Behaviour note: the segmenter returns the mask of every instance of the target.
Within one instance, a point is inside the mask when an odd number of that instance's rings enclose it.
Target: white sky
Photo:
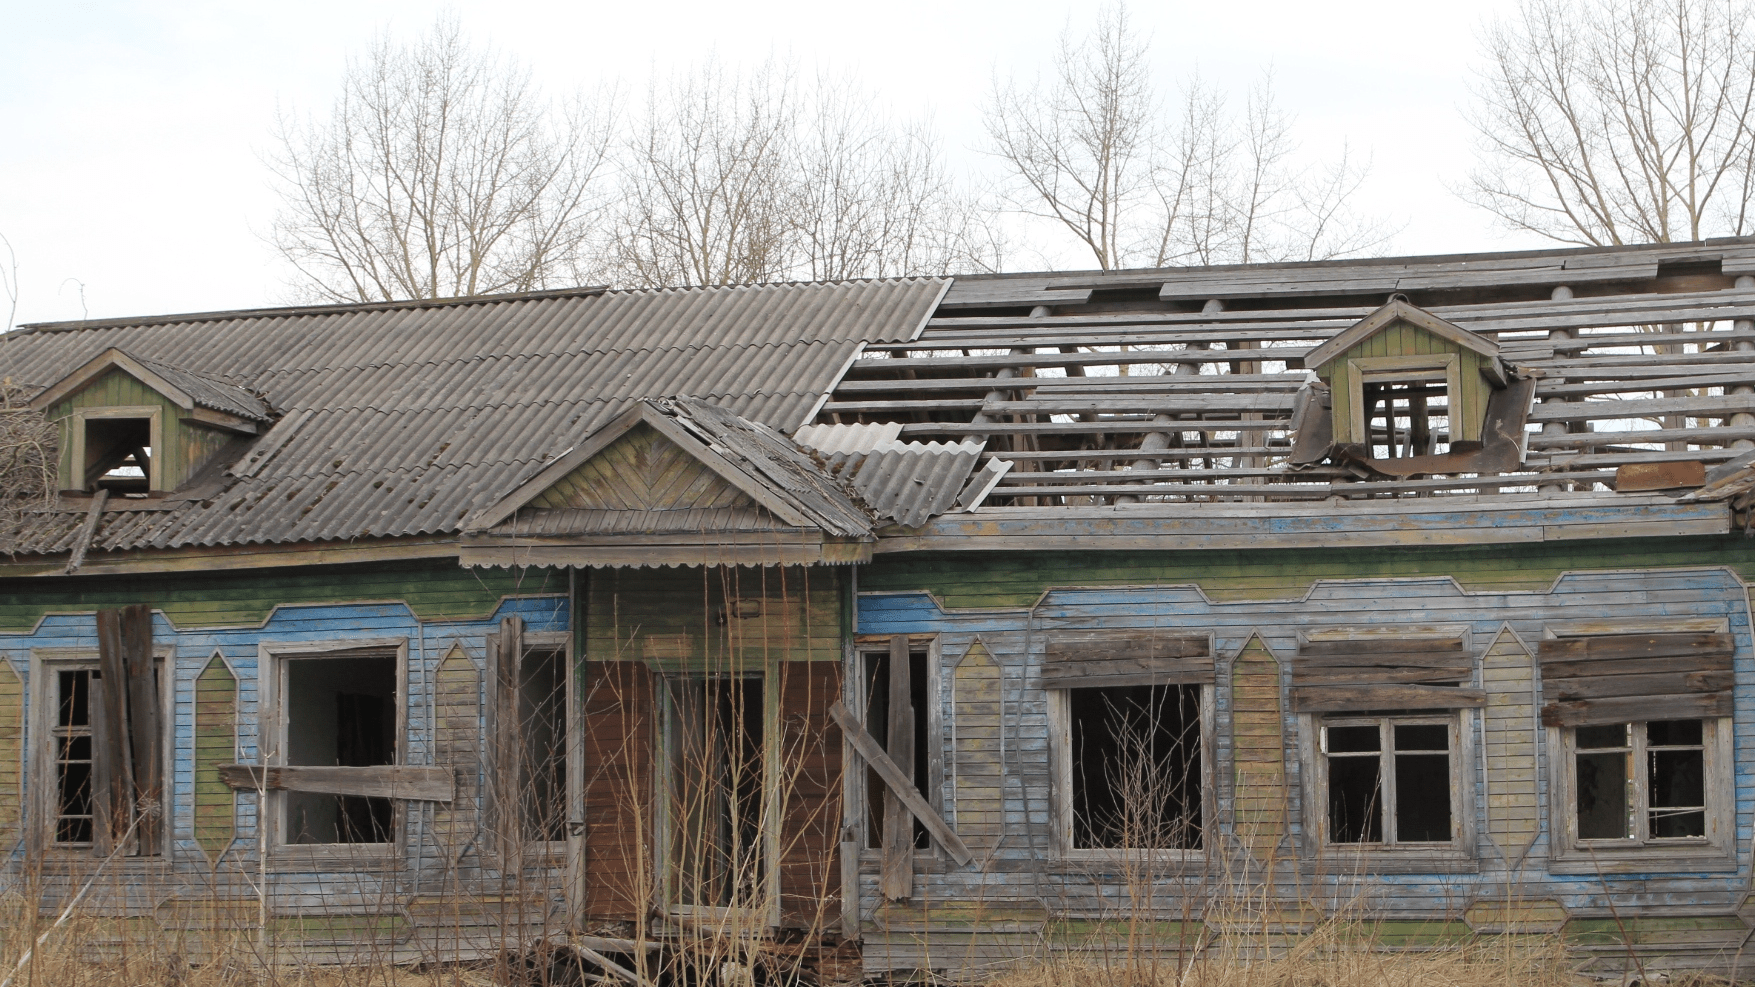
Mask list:
[[[364,0],[103,2],[0,1],[0,231],[16,251],[21,290],[17,322],[251,307],[284,302],[286,271],[262,239],[277,206],[262,157],[277,108],[326,109],[348,55],[362,50],[377,30],[424,33],[441,10],[455,10],[468,34],[524,59],[551,93],[613,80],[638,91],[651,73],[686,67],[713,51],[728,65],[788,53],[805,66],[854,73],[902,115],[932,114],[949,152],[972,164],[981,137],[980,109],[995,73],[1027,79],[1045,69],[1064,26],[1088,24],[1094,3],[907,0],[854,4],[815,2],[597,2]],[[1318,154],[1347,141],[1375,161],[1361,206],[1407,223],[1391,247],[1399,254],[1540,247],[1532,238],[1511,239],[1451,193],[1471,166],[1471,137],[1461,118],[1483,18],[1511,9],[1510,0],[1459,3],[1357,2],[1136,2],[1131,15],[1153,37],[1155,62],[1167,90],[1193,70],[1237,95],[1270,64],[1282,105],[1295,113],[1305,149]]]

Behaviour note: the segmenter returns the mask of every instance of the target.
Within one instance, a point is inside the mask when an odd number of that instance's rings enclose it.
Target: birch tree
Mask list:
[[[585,274],[609,190],[602,179],[611,137],[610,100],[556,103],[543,96],[524,68],[511,59],[467,44],[456,21],[440,21],[426,38],[405,45],[381,36],[364,59],[351,61],[339,95],[325,120],[287,116],[280,121],[273,163],[284,205],[272,228],[272,243],[297,272],[299,292],[317,300],[343,302],[463,296],[577,284]]]
[[[1462,194],[1513,230],[1531,232],[1566,244],[1595,245],[1688,240],[1751,233],[1750,203],[1755,166],[1755,47],[1746,0],[1525,0],[1514,16],[1490,25],[1483,36],[1487,66],[1475,88],[1471,118],[1478,137],[1479,163]]]

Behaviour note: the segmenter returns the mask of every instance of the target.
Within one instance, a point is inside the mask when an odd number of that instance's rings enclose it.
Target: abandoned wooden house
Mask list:
[[[619,975],[644,980],[649,943],[705,938],[835,947],[870,971],[982,969],[1127,945],[1185,957],[1235,936],[1295,937],[1335,918],[1364,920],[1387,946],[1557,933],[1600,968],[1729,966],[1755,932],[1755,654],[1747,581],[1755,567],[1755,239],[1631,247],[1296,264],[642,291],[602,290],[36,325],[0,338],[0,367],[60,429],[58,495],[12,532],[0,568],[0,811],[11,868],[56,906],[106,867],[92,906],[143,929],[250,929],[288,950],[434,960],[552,935],[617,955]]]

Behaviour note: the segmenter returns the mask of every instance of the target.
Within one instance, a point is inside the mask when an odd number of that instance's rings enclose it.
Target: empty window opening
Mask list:
[[[1119,686],[1068,690],[1072,772],[1072,847],[1080,849],[1200,849],[1202,840],[1202,771],[1200,687],[1191,685]]]
[[[931,804],[930,791],[929,718],[929,655],[924,649],[909,653],[909,691],[913,714],[913,756],[911,764],[903,767],[911,773],[917,791]],[[888,651],[872,651],[864,655],[865,688],[864,721],[868,733],[887,750],[890,742],[890,655]],[[885,784],[875,770],[868,765],[866,769],[867,817],[867,847],[881,849],[887,793]],[[924,825],[912,818],[914,846],[918,849],[930,849],[930,836]]]
[[[1706,835],[1705,750],[1703,720],[1674,720],[1578,727],[1575,731],[1576,813],[1579,840],[1642,840],[1697,839]]]
[[[1452,722],[1383,718],[1370,721],[1331,722],[1323,727],[1323,752],[1326,763],[1328,840],[1340,844],[1385,844],[1448,843],[1455,838],[1451,775],[1453,740]]]
[[[702,907],[752,907],[757,905],[767,875],[761,825],[764,796],[764,679],[760,676],[676,679],[670,682],[670,853],[674,900],[678,905]]]
[[[566,838],[566,684],[565,651],[557,649],[527,650],[521,662],[519,688],[519,719],[522,750],[519,787],[525,840],[558,842]]]
[[[107,489],[115,493],[148,493],[150,488],[152,444],[150,418],[87,418],[85,422],[83,475],[85,488],[89,490]]]
[[[1447,383],[1442,378],[1433,380],[1365,382],[1362,389],[1372,458],[1387,459],[1444,454],[1450,448],[1450,428]]]
[[[53,840],[57,845],[91,846],[95,838],[93,725],[92,720],[92,684],[98,673],[92,670],[72,670],[57,672],[53,741],[55,748],[55,798]]]
[[[286,765],[370,767],[395,764],[397,715],[396,658],[386,655],[289,659],[286,663]],[[392,840],[394,817],[393,803],[388,798],[288,791],[284,797],[284,842],[305,844],[386,843]]]

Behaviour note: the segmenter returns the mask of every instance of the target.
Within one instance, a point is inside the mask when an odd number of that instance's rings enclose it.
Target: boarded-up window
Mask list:
[[[1653,633],[1560,637],[1539,643],[1544,704],[1541,717],[1548,726],[1577,726],[1635,721],[1729,716],[1731,712],[1733,637],[1720,633]]]
[[[1360,712],[1374,710],[1443,710],[1482,706],[1485,692],[1463,685],[1473,679],[1473,661],[1460,637],[1385,636],[1362,639],[1307,641],[1301,644],[1292,672],[1293,710],[1302,713]]]
[[[930,804],[937,804],[931,793],[930,687],[931,683],[930,653],[925,647],[908,647],[906,666],[893,660],[889,649],[863,651],[863,720],[867,732],[894,757],[898,747],[892,740],[894,727],[904,725],[907,757],[898,762],[914,779],[915,787]],[[874,769],[866,767],[866,847],[883,847],[884,823],[888,809],[884,785]],[[930,847],[930,838],[925,826],[904,812],[901,818],[911,821],[909,830],[914,848],[923,849]]]
[[[87,846],[104,855],[119,847],[131,854],[160,854],[163,843],[163,727],[160,661],[152,654],[152,617],[149,608],[138,605],[96,613],[99,649],[97,663],[53,663],[43,698],[48,716],[45,735],[51,746],[48,767],[56,782],[49,811],[49,840],[60,845]]]
[[[397,658],[393,653],[367,652],[285,658],[281,710],[284,733],[284,764],[298,766],[378,767],[396,764],[398,715]],[[387,844],[393,840],[395,812],[391,798],[288,790],[282,795],[281,842],[291,844]]]

